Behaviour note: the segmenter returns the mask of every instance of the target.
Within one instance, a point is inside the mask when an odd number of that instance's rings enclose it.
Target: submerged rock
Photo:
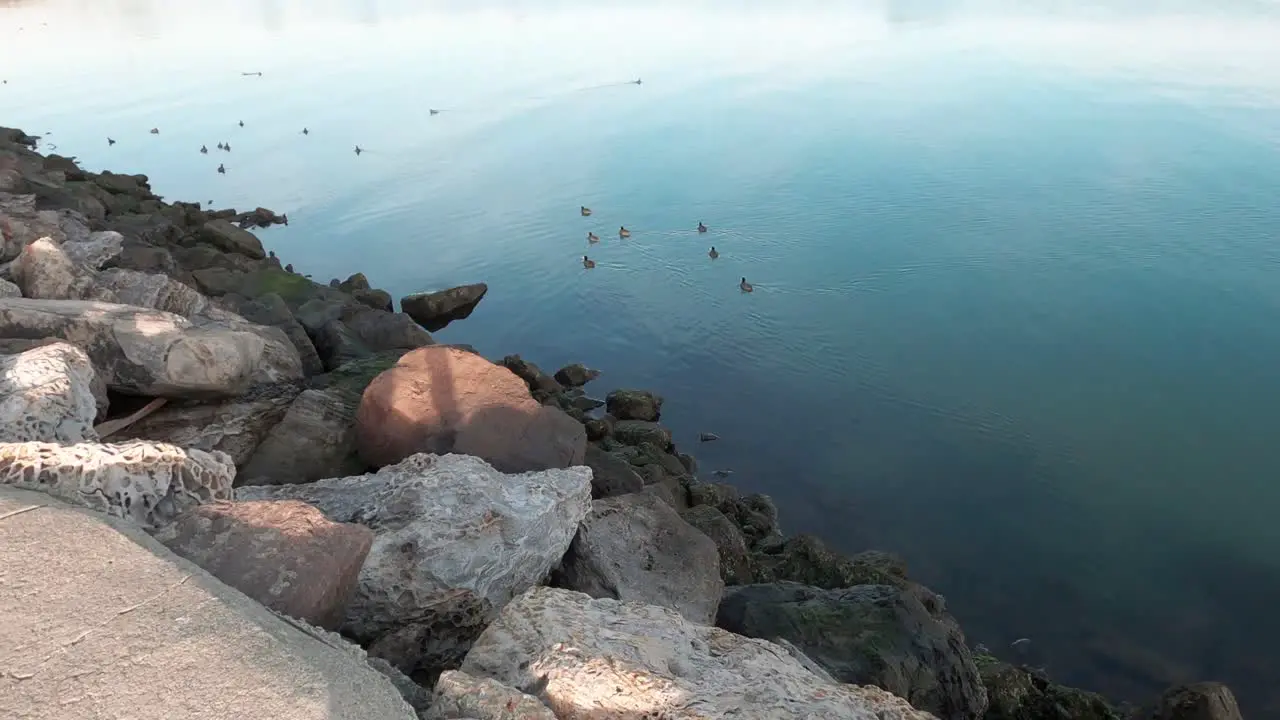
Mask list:
[[[469,316],[488,291],[486,283],[477,283],[429,293],[419,293],[402,297],[400,303],[403,311],[428,330],[433,332],[443,328],[453,321],[463,319]]]
[[[1123,716],[1108,704],[1100,695],[1055,684],[1038,672],[1001,662],[990,656],[976,655],[975,660],[988,695],[989,705],[984,720],[1123,720]]]
[[[373,656],[382,657],[410,675],[456,666],[479,633],[511,598],[541,581],[564,554],[590,505],[589,470],[580,467],[514,475],[503,474],[478,458],[458,455],[439,456],[420,454],[370,475],[321,480],[312,484],[240,488],[241,499],[297,499],[315,506],[333,521],[362,523],[375,532],[375,542],[362,571],[358,588],[348,610],[344,632],[360,640]]]
[[[586,367],[580,363],[575,363],[563,367],[556,372],[554,376],[555,380],[565,387],[577,388],[585,385],[600,376],[600,371]]]
[[[67,443],[93,442],[99,439],[93,426],[99,409],[94,393],[95,371],[87,355],[79,348],[64,342],[55,342],[30,349],[15,355],[0,355],[0,443],[33,441]]]

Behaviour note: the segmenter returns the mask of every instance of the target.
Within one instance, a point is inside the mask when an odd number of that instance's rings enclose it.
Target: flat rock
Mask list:
[[[334,522],[358,522],[375,531],[375,541],[361,573],[359,586],[349,607],[344,632],[408,674],[456,666],[475,638],[511,598],[541,581],[564,554],[590,505],[589,470],[579,467],[513,475],[502,474],[478,458],[458,455],[437,456],[421,454],[371,475],[320,480],[312,484],[244,487],[237,492],[241,499],[297,499],[315,506]]]
[[[318,509],[297,500],[211,503],[194,508],[154,534],[155,538],[175,553],[191,561],[224,582],[273,610],[327,629],[336,629],[345,617],[346,605],[356,587],[360,570],[373,542],[373,533],[363,526],[329,521]]]
[[[0,298],[0,335],[18,338],[58,337],[83,348],[103,375],[109,388],[118,392],[154,397],[213,397],[239,395],[250,385],[263,365],[266,344],[256,333],[210,322],[198,326],[174,314],[115,304],[88,301]]]
[[[557,716],[537,698],[506,686],[491,678],[483,677],[474,677],[458,671],[445,671],[439,678],[434,689],[433,702],[424,716],[424,720],[557,720]]]
[[[703,720],[709,718],[750,718],[754,720],[793,720],[797,718],[855,720],[930,720],[932,716],[877,688],[838,684],[809,669],[786,648],[690,622],[672,610],[635,603],[626,603],[548,587],[535,587],[511,602],[477,640],[459,670],[475,677],[489,677],[511,688],[540,688],[540,696],[558,718],[628,718],[659,717],[665,720]]]
[[[718,549],[709,538],[688,524],[665,502],[648,494],[632,494],[592,501],[591,512],[585,518],[552,581],[556,586],[596,596],[672,608],[694,623],[713,624],[724,586],[720,573]]]
[[[359,474],[367,468],[356,454],[356,437],[355,420],[360,396],[337,389],[306,389],[293,401],[280,421],[271,428],[242,468],[239,483],[243,485],[276,485],[306,483],[328,478]]]
[[[453,321],[468,317],[487,293],[488,287],[486,283],[476,283],[434,292],[411,294],[400,299],[401,310],[432,333],[443,328]]]
[[[918,586],[906,589],[882,585],[863,585],[841,589],[827,590],[791,583],[738,586],[726,591],[715,622],[718,627],[753,638],[785,638],[841,682],[876,685],[910,701],[912,705],[944,719],[971,720],[982,718],[988,707],[988,695],[958,624],[937,605],[937,596]]]
[[[30,720],[64,720],[68,718],[128,718],[132,720],[339,720],[415,720],[415,714],[386,679],[368,666],[362,651],[331,634],[282,617],[177,556],[130,524],[69,506],[39,494],[0,487],[0,562],[6,580],[0,586],[0,647],[4,647],[6,672],[0,679],[5,713]]]
[[[302,390],[297,384],[263,386],[242,397],[211,403],[169,404],[112,436],[121,439],[141,439],[167,443],[187,448],[224,451],[238,468],[244,467],[273,428],[280,423]]]
[[[69,445],[38,442],[0,444],[0,485],[42,492],[65,501],[128,520],[146,528],[159,527],[187,510],[204,503],[231,499],[235,467],[225,453],[183,449],[173,445],[144,441],[131,441],[122,443],[82,443]]]
[[[266,254],[258,238],[246,230],[239,228],[228,220],[219,219],[206,222],[201,231],[201,236],[205,241],[226,252],[244,255],[250,258],[260,260],[266,258]]]
[[[372,466],[390,465],[418,452],[467,454],[479,457],[505,473],[580,465],[584,460],[586,441],[583,426],[557,409],[545,407],[533,400],[523,382],[509,371],[474,354],[454,348],[437,346],[417,349],[402,356],[396,366],[376,377],[364,392],[357,416],[357,444],[361,457]]]
[[[79,348],[64,342],[56,342],[33,348],[16,355],[0,355],[0,443],[33,441],[67,443],[93,442],[99,440],[94,424],[98,411],[94,390],[95,371],[87,355]]]

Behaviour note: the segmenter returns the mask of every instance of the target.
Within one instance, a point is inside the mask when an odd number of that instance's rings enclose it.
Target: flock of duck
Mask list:
[[[754,288],[743,276],[738,287],[744,292],[753,292]],[[587,269],[593,269],[597,263],[584,254],[582,258],[583,267]],[[618,236],[623,239],[631,237],[631,231],[624,226],[619,227]],[[587,241],[592,244],[600,242],[600,237],[590,230],[587,234]],[[707,233],[710,229],[700,220],[697,226],[697,233]],[[584,217],[592,216],[592,210],[585,206],[580,206],[580,214]],[[720,254],[713,245],[707,255],[713,260],[717,259]]]

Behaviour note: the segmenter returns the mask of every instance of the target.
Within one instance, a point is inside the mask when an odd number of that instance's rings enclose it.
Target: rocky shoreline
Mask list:
[[[483,283],[400,299],[400,306],[359,274],[323,285],[291,271],[247,229],[288,221],[263,207],[245,214],[160,199],[143,176],[87,172],[71,158],[36,153],[36,137],[0,127],[0,548],[6,568],[32,559],[13,539],[42,507],[60,520],[31,528],[37,547],[57,548],[61,526],[131,538],[110,562],[130,568],[144,550],[205,580],[206,604],[241,608],[240,592],[263,607],[236,616],[293,644],[292,659],[312,652],[337,665],[281,690],[301,698],[342,685],[352,696],[282,717],[457,718],[918,718],[1012,720],[1227,720],[1240,716],[1229,690],[1216,682],[1179,686],[1140,709],[1116,707],[1097,695],[1055,684],[1035,669],[1011,665],[968,643],[941,596],[910,579],[903,561],[880,551],[841,556],[810,535],[784,536],[771,498],[700,479],[696,459],[678,449],[661,421],[663,398],[644,390],[614,389],[598,399],[587,393],[607,376],[578,364],[549,373],[515,354],[491,362],[466,346],[437,344],[429,333],[469,315],[488,289]],[[0,675],[0,691],[53,718],[66,689],[13,669]],[[44,610],[0,583],[0,613],[32,631],[50,624]],[[278,708],[246,703],[208,717],[280,717]],[[110,688],[128,671],[106,669],[97,681]],[[88,715],[113,717],[107,692]],[[45,667],[19,650],[8,665]],[[155,717],[186,717],[161,701]],[[357,687],[334,677],[377,677]],[[92,586],[103,565],[78,581]]]

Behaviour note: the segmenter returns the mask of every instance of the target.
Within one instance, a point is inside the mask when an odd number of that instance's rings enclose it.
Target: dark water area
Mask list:
[[[1216,679],[1234,687],[1249,718],[1280,718],[1280,628],[1270,610],[1280,599],[1280,373],[1280,6],[1270,2],[1062,3],[963,2],[759,3],[472,3],[246,0],[222,3],[47,1],[0,3],[0,125],[22,126],[94,169],[146,173],[164,197],[289,213],[291,224],[260,233],[267,247],[321,281],[359,271],[395,295],[484,280],[491,291],[471,317],[436,334],[441,341],[471,343],[491,358],[516,351],[548,368],[576,360],[604,370],[601,387],[648,387],[668,397],[663,417],[706,469],[730,468],[739,487],[774,495],[788,532],[814,532],[843,550],[887,549],[904,555],[915,577],[944,594],[969,636],[1005,658],[1045,665],[1057,680],[1140,702],[1177,680]],[[1023,657],[1009,643],[1023,636],[1033,640]],[[716,432],[722,441],[698,445],[700,431]],[[226,140],[232,153],[197,153]]]

